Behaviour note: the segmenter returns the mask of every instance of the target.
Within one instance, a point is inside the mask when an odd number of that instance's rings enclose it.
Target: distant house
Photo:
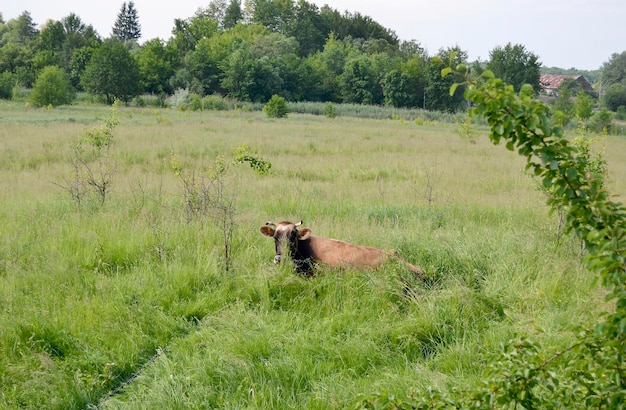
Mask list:
[[[545,93],[548,95],[557,95],[557,90],[565,79],[572,79],[580,83],[584,90],[589,91],[593,91],[593,88],[589,82],[581,75],[554,75],[546,74],[544,75],[540,75],[540,85]]]

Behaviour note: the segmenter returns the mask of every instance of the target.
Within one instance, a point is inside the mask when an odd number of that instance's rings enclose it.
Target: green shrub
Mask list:
[[[0,98],[5,99],[11,99],[13,95],[13,91],[16,86],[17,80],[16,76],[9,72],[3,72],[0,76]]]
[[[199,95],[195,93],[190,93],[189,98],[188,108],[193,111],[199,111],[203,109],[203,104],[201,99]]]
[[[288,112],[287,107],[286,101],[284,98],[277,95],[273,95],[271,99],[264,105],[263,110],[269,118],[282,118],[286,117]]]
[[[188,89],[179,88],[175,92],[169,99],[169,106],[173,109],[184,111],[188,108],[189,100],[189,93]]]
[[[576,116],[584,120],[588,119],[593,115],[594,101],[590,96],[585,93],[580,93],[576,96],[575,107]]]
[[[612,129],[613,117],[612,113],[606,109],[602,109],[591,117],[590,124],[590,128],[592,131],[600,133],[603,132],[611,133]]]
[[[55,106],[73,103],[75,96],[75,92],[70,82],[68,75],[61,68],[54,66],[48,66],[43,69],[37,79],[34,85],[33,90],[30,96],[30,101],[36,106],[46,106],[50,105]]]
[[[229,104],[222,96],[218,94],[213,94],[215,95],[205,96],[202,100],[202,105],[204,110],[210,110],[225,111],[229,109]]]
[[[137,107],[144,107],[146,106],[146,102],[144,98],[141,96],[136,96],[133,100],[133,105]]]
[[[325,115],[328,118],[335,118],[336,116],[336,108],[332,102],[327,102],[324,107]]]
[[[626,84],[618,83],[610,86],[604,93],[603,100],[604,106],[608,109],[612,111],[617,111],[618,107],[626,105]]]

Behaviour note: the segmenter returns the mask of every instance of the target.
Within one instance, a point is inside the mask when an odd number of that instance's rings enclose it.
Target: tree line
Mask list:
[[[221,0],[212,0],[207,7],[198,9],[194,15],[185,19],[175,19],[169,40],[154,38],[138,44],[141,35],[140,14],[132,1],[123,3],[109,37],[103,38],[90,26],[73,13],[59,21],[49,20],[39,30],[28,11],[5,23],[0,13],[0,98],[11,98],[17,86],[34,87],[38,78],[45,74],[45,84],[54,83],[53,91],[70,87],[70,91],[60,103],[71,101],[74,91],[84,91],[100,97],[109,103],[116,99],[128,101],[143,93],[167,96],[182,88],[200,96],[217,94],[242,101],[266,102],[274,95],[279,95],[290,101],[313,101],[384,105],[454,112],[465,108],[462,89],[451,97],[448,92],[454,79],[441,77],[441,70],[450,64],[468,64],[468,54],[458,46],[443,48],[431,56],[416,40],[401,41],[395,33],[369,17],[359,13],[340,12],[326,5],[320,8],[304,0]],[[539,57],[521,45],[509,44],[492,49],[489,61],[476,61],[470,65],[478,74],[487,68],[518,89],[525,83],[531,84],[537,93],[540,89],[539,80],[541,65]],[[623,73],[611,78],[612,83],[601,82],[609,90],[615,83],[626,84]],[[626,86],[622,85],[618,92],[626,93]],[[626,53],[619,58],[626,60]]]

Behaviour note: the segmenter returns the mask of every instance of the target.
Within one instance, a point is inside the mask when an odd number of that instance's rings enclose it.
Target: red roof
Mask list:
[[[552,75],[547,74],[543,75],[540,75],[540,84],[544,89],[548,89],[553,90],[558,89],[564,80],[569,78],[581,83],[584,89],[590,90],[594,89],[592,87],[582,75]]]

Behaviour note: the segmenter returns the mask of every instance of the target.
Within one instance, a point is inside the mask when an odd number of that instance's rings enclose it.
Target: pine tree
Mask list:
[[[232,29],[238,22],[243,20],[243,12],[241,8],[241,0],[231,0],[225,11],[223,23],[223,27],[227,29]]]
[[[133,1],[123,3],[112,30],[112,36],[124,41],[137,41],[141,36],[141,27],[139,23],[138,14]]]

